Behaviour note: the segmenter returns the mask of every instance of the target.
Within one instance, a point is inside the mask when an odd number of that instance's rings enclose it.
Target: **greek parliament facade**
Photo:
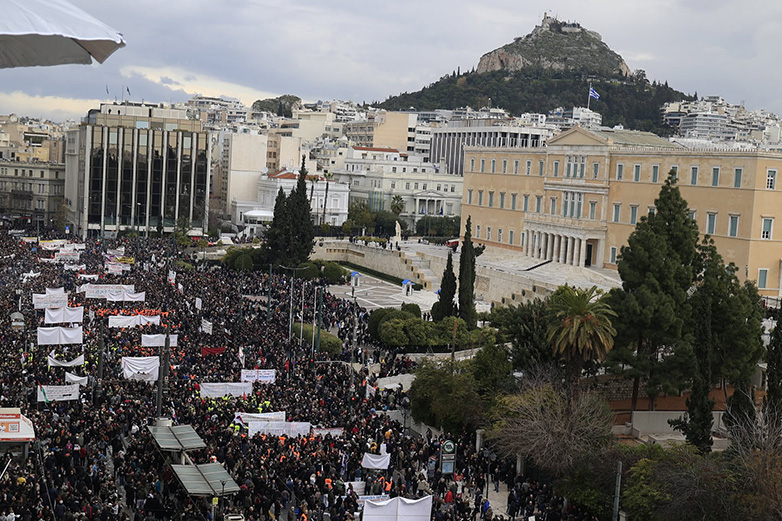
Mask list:
[[[143,233],[159,230],[171,232],[180,218],[186,218],[191,229],[201,233],[207,230],[210,164],[210,146],[207,132],[201,131],[201,122],[188,120],[184,111],[140,104],[103,104],[100,109],[92,110],[79,128],[68,131],[66,139],[66,177],[65,204],[75,233],[81,236],[113,236],[118,232],[138,229]]]
[[[544,148],[532,149],[469,147],[465,148],[465,175],[461,220],[472,217],[474,241],[490,246],[517,250],[534,259],[583,267],[616,268],[619,253],[641,217],[655,211],[654,202],[671,169],[677,172],[677,184],[702,235],[711,236],[724,260],[736,264],[741,279],[754,280],[763,296],[782,296],[782,229],[775,230],[776,216],[782,205],[782,153],[757,150],[696,150],[686,149],[650,133],[619,130],[587,130],[576,127],[549,140]]]

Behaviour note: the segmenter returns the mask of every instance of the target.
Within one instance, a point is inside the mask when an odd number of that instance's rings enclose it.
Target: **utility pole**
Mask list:
[[[163,394],[167,389],[170,342],[170,334],[167,330],[164,344],[161,355],[161,366],[159,370],[157,399],[156,408],[156,418],[159,420],[162,416],[162,408]]]
[[[267,311],[267,325],[270,321],[271,307],[271,302],[272,282],[273,266],[270,262],[269,268],[268,283],[268,288]]]
[[[317,351],[320,351],[321,338],[322,316],[322,309],[324,288],[321,285],[320,290],[318,307],[317,344]]]
[[[619,515],[619,504],[621,484],[622,472],[622,462],[620,459],[617,463],[617,471],[616,478],[615,493],[613,507],[613,521],[618,521]]]

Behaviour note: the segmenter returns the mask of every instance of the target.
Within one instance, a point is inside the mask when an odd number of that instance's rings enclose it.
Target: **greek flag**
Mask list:
[[[594,90],[590,85],[589,93],[589,97],[594,99],[599,100],[600,99],[600,95],[598,94],[596,90]]]

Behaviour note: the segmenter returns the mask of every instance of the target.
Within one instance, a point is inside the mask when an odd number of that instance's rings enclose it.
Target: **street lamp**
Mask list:
[[[227,480],[222,479],[220,480],[222,488],[221,490],[220,507],[220,515],[221,519],[224,519],[224,492],[226,481]]]

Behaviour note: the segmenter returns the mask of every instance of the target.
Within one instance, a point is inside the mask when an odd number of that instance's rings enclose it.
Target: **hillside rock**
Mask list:
[[[585,29],[577,23],[564,22],[545,14],[541,24],[535,27],[531,33],[482,56],[475,72],[482,73],[501,70],[511,72],[537,68],[551,71],[572,73],[585,76],[610,77],[628,77],[633,74],[623,58],[608,47],[598,33]]]

